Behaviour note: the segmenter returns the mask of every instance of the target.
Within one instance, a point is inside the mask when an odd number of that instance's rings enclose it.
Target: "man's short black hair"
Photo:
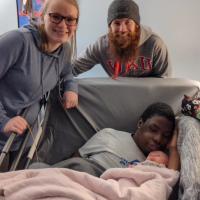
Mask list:
[[[150,105],[145,109],[140,118],[144,122],[148,119],[154,116],[162,116],[166,118],[170,121],[171,121],[173,125],[173,130],[175,126],[175,115],[173,109],[168,104],[161,102],[157,102],[155,103],[154,103]]]

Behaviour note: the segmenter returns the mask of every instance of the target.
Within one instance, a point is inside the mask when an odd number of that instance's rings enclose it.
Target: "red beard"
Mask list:
[[[116,33],[109,32],[108,37],[109,35],[109,49],[111,54],[113,55],[122,62],[126,62],[130,60],[132,60],[136,57],[138,44],[139,43],[140,33],[140,28],[136,29],[136,32],[132,33],[125,34],[121,33]]]
[[[111,33],[113,36],[112,38],[114,39],[112,40],[114,45],[116,45],[116,47],[118,47],[122,49],[124,49],[128,48],[131,44],[132,39],[133,39],[131,34],[129,33],[125,35],[126,34],[121,34],[119,33],[115,34],[115,35]]]

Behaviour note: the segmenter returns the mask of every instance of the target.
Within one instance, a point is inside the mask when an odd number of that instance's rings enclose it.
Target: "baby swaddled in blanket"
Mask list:
[[[118,180],[118,184],[119,184],[121,188],[129,188],[131,194],[132,192],[131,198],[139,200],[147,199],[156,200],[167,200],[171,194],[173,186],[175,185],[179,177],[179,172],[176,170],[179,166],[178,158],[176,157],[166,156],[168,155],[161,151],[154,151],[150,152],[145,161],[141,162],[136,162],[132,164],[127,167],[132,169],[132,172],[127,170],[128,171],[123,171],[119,169],[111,169],[106,171],[100,178],[108,179],[113,179]]]
[[[179,177],[179,172],[173,168],[176,162],[171,165],[171,161],[166,154],[160,151],[155,151],[150,153],[145,161],[140,163],[132,164],[127,168],[121,169],[117,168],[113,169],[110,169],[103,173],[102,178],[113,183],[113,185],[120,187],[124,194],[131,195],[126,199],[149,200],[167,200],[169,197],[173,187],[176,183]],[[117,184],[117,186],[115,183],[113,180],[117,180]]]

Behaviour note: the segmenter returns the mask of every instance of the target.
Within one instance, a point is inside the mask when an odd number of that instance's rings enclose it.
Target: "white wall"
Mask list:
[[[200,26],[199,24],[200,14],[199,10],[200,6],[200,0],[168,0],[170,1],[162,0],[134,0],[139,4],[141,15],[141,22],[144,24],[149,26],[163,38],[168,47],[172,62],[174,76],[193,79],[200,81]],[[89,43],[96,41],[97,37],[107,32],[107,25],[106,21],[107,15],[107,9],[111,1],[112,0],[79,0],[80,6],[80,23],[78,29],[77,41],[79,54]],[[17,27],[16,0],[0,0],[0,34]],[[95,69],[83,74],[82,76],[105,76],[105,73],[99,65]]]
[[[9,30],[11,30],[18,27],[17,16],[16,0],[0,0],[0,34],[1,34]]]
[[[200,0],[173,0],[168,1],[164,0],[135,0],[140,7],[141,19],[142,24],[149,26],[163,38],[168,47],[171,58],[174,76],[193,79],[200,80],[200,26],[199,24],[200,14],[199,10],[200,6]],[[80,22],[78,32],[78,52],[82,51],[90,42],[94,42],[97,37],[107,32],[107,26],[106,22],[107,14],[107,9],[111,1],[112,0],[79,0],[81,11]],[[82,77],[87,76],[101,76],[106,75],[99,65],[95,69],[82,75]]]

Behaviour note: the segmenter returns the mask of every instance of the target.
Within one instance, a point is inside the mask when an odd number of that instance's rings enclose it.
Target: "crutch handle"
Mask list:
[[[10,135],[3,148],[0,156],[0,169],[6,156],[10,150],[13,143],[17,135],[16,133],[12,132]],[[20,114],[23,118],[27,113],[27,108],[25,109],[23,109]]]
[[[0,168],[1,166],[2,165],[5,158],[5,157],[9,151],[11,147],[16,136],[16,133],[11,133],[11,134],[8,139],[2,150],[2,152],[0,156]]]

